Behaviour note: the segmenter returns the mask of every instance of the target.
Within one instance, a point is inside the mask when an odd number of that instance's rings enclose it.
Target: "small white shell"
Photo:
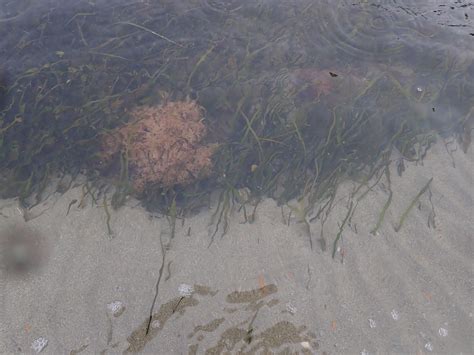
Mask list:
[[[368,319],[369,323],[369,327],[372,328],[376,328],[376,324],[375,320],[371,319]]]
[[[448,330],[444,328],[440,327],[438,332],[440,336],[445,337],[448,335]]]
[[[392,318],[396,321],[399,320],[399,315],[398,313],[394,308],[391,312],[391,314]]]
[[[183,297],[190,297],[194,291],[194,287],[190,285],[186,284],[182,283],[184,284],[179,285],[178,290],[179,294]]]
[[[47,346],[48,342],[47,338],[41,337],[33,341],[31,345],[31,349],[37,353],[39,353]]]
[[[304,341],[300,343],[301,346],[306,349],[311,349],[311,346],[309,342],[305,341]]]
[[[434,351],[433,350],[433,347],[431,343],[429,342],[427,342],[424,347],[425,347],[426,350],[430,352]]]
[[[295,314],[297,312],[297,308],[292,304],[289,301],[286,305],[286,310],[291,314]]]
[[[115,301],[108,304],[107,305],[107,309],[110,313],[116,317],[120,316],[123,312],[125,308],[122,302],[120,301]]]

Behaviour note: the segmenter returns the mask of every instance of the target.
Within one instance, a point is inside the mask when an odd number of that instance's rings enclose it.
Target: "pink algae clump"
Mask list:
[[[202,142],[208,132],[203,120],[203,109],[194,101],[178,101],[176,102],[169,102],[162,105],[137,107],[130,112],[132,120],[128,123],[102,137],[100,157],[103,163],[110,164],[121,153],[128,158],[129,177],[135,191],[139,193],[149,186],[168,187],[176,185],[186,185],[207,177],[212,173],[213,164],[212,156],[216,149],[217,144],[206,144]]]

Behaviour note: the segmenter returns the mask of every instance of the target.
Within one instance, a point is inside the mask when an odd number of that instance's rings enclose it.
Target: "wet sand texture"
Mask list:
[[[243,223],[243,216],[236,211],[232,214],[228,233],[208,247],[212,229],[209,224],[213,210],[203,212],[176,225],[175,239],[169,241],[169,225],[166,218],[154,218],[133,202],[111,214],[110,224],[115,237],[108,237],[104,208],[90,204],[81,209],[73,205],[66,217],[66,213],[71,200],[80,198],[80,187],[50,198],[29,212],[40,214],[27,223],[28,227],[41,233],[48,245],[48,254],[40,268],[21,277],[5,270],[1,270],[0,353],[32,352],[31,344],[41,337],[48,341],[43,354],[121,353],[127,351],[155,354],[218,353],[224,352],[295,351],[302,353],[473,353],[472,263],[473,203],[474,199],[473,178],[474,158],[472,147],[466,155],[458,149],[453,155],[456,168],[441,141],[429,153],[422,167],[410,165],[400,179],[394,170],[392,177],[393,200],[377,233],[370,233],[388,196],[387,188],[381,183],[359,203],[350,223],[345,226],[335,258],[331,258],[332,243],[348,210],[348,194],[353,186],[349,182],[341,188],[336,204],[323,228],[329,249],[324,253],[316,247],[321,228],[319,220],[310,224],[314,247],[312,251],[304,226],[292,218],[288,227],[282,220],[282,211],[273,200],[265,200],[258,207],[254,224]],[[16,200],[1,200],[0,205],[0,226],[24,223]],[[431,178],[430,190],[421,196],[398,232],[394,230],[408,204]],[[162,274],[148,335],[144,328],[148,323],[160,268]],[[284,205],[283,212],[287,217],[290,209]]]

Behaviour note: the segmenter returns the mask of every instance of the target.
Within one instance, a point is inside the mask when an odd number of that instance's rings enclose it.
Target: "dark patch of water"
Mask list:
[[[5,171],[3,179],[15,182],[9,189],[26,196],[54,171],[94,170],[92,163],[100,147],[98,143],[100,135],[127,120],[127,111],[137,105],[161,103],[164,97],[171,100],[196,99],[206,110],[212,139],[225,146],[216,162],[216,182],[238,187],[247,186],[254,192],[268,193],[274,189],[274,180],[281,175],[291,175],[281,196],[282,201],[294,197],[308,182],[308,172],[324,180],[333,174],[356,175],[379,159],[381,152],[394,146],[407,159],[419,159],[427,147],[433,134],[463,136],[470,129],[474,92],[474,46],[472,40],[472,4],[464,1],[392,2],[376,1],[317,1],[297,0],[289,2],[266,0],[248,2],[205,0],[181,1],[25,1],[3,2],[0,6],[0,29],[5,35],[0,40],[2,88],[0,127],[0,167]]]

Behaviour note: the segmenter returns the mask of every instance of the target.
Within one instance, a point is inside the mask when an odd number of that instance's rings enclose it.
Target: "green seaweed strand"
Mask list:
[[[345,225],[352,213],[353,207],[353,202],[352,200],[348,211],[344,219],[342,224],[339,229],[339,231],[334,241],[333,246],[332,258],[334,259],[335,257],[336,252],[337,248],[337,244],[342,235],[343,230]]]
[[[113,232],[110,226],[110,221],[111,217],[110,212],[108,208],[106,197],[106,194],[104,194],[103,203],[104,210],[106,214],[106,223],[109,237],[113,237]]]
[[[385,170],[386,180],[387,178],[389,192],[389,196],[382,209],[379,215],[376,226],[369,232],[374,235],[375,235],[378,230],[380,227],[384,219],[385,215],[386,212],[391,203],[393,194],[391,187],[390,173],[389,166],[387,166]]]
[[[401,217],[399,222],[395,228],[394,228],[397,233],[401,228],[407,216],[412,209],[416,204],[416,203],[419,199],[426,191],[429,187],[432,181],[433,181],[433,177],[432,177],[414,198],[408,207],[404,212]]]

